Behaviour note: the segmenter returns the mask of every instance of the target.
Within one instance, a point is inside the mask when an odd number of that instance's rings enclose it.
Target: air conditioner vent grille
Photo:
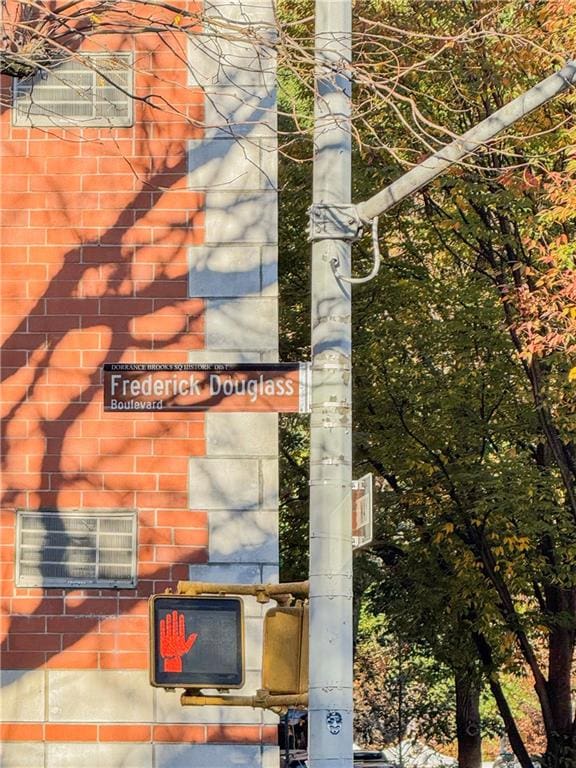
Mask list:
[[[136,582],[136,512],[66,512],[44,511],[34,512],[22,511],[18,513],[17,552],[17,585],[24,587],[42,586],[49,587],[134,587]]]
[[[131,54],[126,53],[100,54],[82,55],[61,64],[56,69],[39,71],[35,76],[15,81],[13,107],[13,125],[28,126],[73,125],[77,127],[102,126],[130,127],[133,123],[132,76]]]

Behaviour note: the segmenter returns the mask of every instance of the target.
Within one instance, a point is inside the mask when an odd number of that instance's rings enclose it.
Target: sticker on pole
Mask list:
[[[372,474],[369,473],[357,480],[352,481],[352,545],[354,551],[368,546],[373,541],[373,481]]]
[[[300,413],[310,412],[310,365],[306,363],[202,364],[104,364],[103,373],[104,395],[104,410],[108,412],[146,411],[201,412],[206,411]]]
[[[337,735],[341,732],[342,728],[343,717],[341,713],[337,711],[329,711],[326,716],[326,722],[328,730],[331,735]]]

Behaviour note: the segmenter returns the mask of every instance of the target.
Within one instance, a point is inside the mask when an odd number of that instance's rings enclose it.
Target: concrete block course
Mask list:
[[[23,741],[9,742],[0,743],[0,765],[4,768],[44,768],[45,764],[45,744],[38,742],[27,742]]]
[[[151,722],[153,717],[153,704],[152,689],[149,684],[147,671],[103,670],[51,670],[48,674],[48,722]]]
[[[270,246],[266,245],[261,247],[261,292],[263,296],[278,298],[278,249],[276,245]]]
[[[208,88],[205,92],[205,103],[204,116],[205,138],[222,136],[235,137],[249,136],[254,137],[262,136],[274,139],[276,128],[276,91],[274,87],[247,91],[241,88],[221,86]]]
[[[278,504],[279,490],[278,463],[276,459],[263,459],[261,463],[262,481],[262,489],[263,505],[268,508],[277,508]]]
[[[46,745],[46,761],[45,768],[79,768],[83,766],[90,768],[160,768],[160,765],[153,766],[153,744],[127,743],[65,743],[53,742]]]
[[[245,617],[245,661],[247,670],[257,671],[258,675],[258,679],[260,679],[260,672],[262,661],[262,655],[263,627],[261,617],[255,618]],[[269,607],[275,605],[272,602]]]
[[[158,688],[155,693],[155,715],[157,723],[202,724],[209,724],[220,723],[228,725],[235,724],[258,725],[263,723],[262,711],[255,710],[250,707],[182,707],[180,703],[180,692],[168,692]],[[213,768],[220,768],[216,764]]]
[[[273,24],[275,20],[274,7],[274,0],[205,0],[205,12],[208,17],[212,17],[238,21],[244,21],[248,23],[263,22]]]
[[[244,684],[241,689],[237,689],[239,694],[244,695],[251,695],[255,693],[257,689],[261,687],[261,676],[260,671],[250,670],[246,670]]]
[[[262,583],[279,583],[279,570],[278,565],[262,565]],[[304,576],[301,578],[304,580]]]
[[[262,768],[277,768],[280,763],[280,759],[279,748],[275,746],[264,746],[262,750]],[[270,713],[277,724],[278,717]]]
[[[258,30],[257,39],[252,42],[248,41],[243,31],[243,20],[234,18],[235,25],[228,28],[227,37],[217,32],[221,28],[216,18],[213,24],[205,24],[203,33],[189,37],[188,59],[190,64],[189,77],[191,85],[209,88],[213,86],[232,86],[241,87],[251,90],[274,86],[275,78],[275,59],[271,45],[277,36],[273,26],[264,23]]]
[[[0,699],[0,719],[5,722],[30,721],[40,721],[44,720],[45,696],[45,672],[41,670],[0,670],[0,677],[1,694]]]
[[[245,510],[227,510],[211,512],[209,516],[209,553],[210,559],[219,562],[261,562],[276,563],[278,559],[277,528],[278,517],[276,510],[268,510],[249,509]]]
[[[206,193],[205,203],[206,209],[205,215],[206,243],[254,243],[273,244],[277,243],[277,195],[275,191],[238,192],[209,189]]]
[[[242,584],[261,583],[261,576],[262,568],[256,564],[243,564],[239,563],[221,564],[216,563],[207,565],[191,565],[189,578],[193,581],[205,582]]]
[[[161,689],[155,689],[155,711],[156,721],[161,723],[182,724],[216,724],[229,725],[233,724],[246,725],[258,725],[264,722],[262,710],[256,710],[250,707],[218,707],[214,706],[200,707],[181,707],[180,702],[180,691],[172,692]],[[247,671],[245,685],[240,689],[234,689],[240,695],[253,695],[257,689],[261,687],[261,675],[259,671]],[[220,768],[218,763],[212,768]]]
[[[188,356],[188,362],[193,363],[251,363],[265,361],[274,363],[277,359],[277,354],[272,351],[264,353],[258,350],[248,350],[238,351],[236,350],[204,349],[191,351]]]
[[[278,362],[278,353],[277,348],[273,350],[266,350],[262,351],[261,356],[261,360],[264,362]]]
[[[203,246],[189,249],[190,269],[189,296],[216,297],[255,295],[259,294],[261,289],[261,258],[260,249],[257,245],[249,246],[240,246],[230,245],[225,247],[215,246]]]
[[[208,413],[206,419],[206,443],[208,456],[273,456],[277,455],[278,439],[278,416],[273,413],[268,414],[264,413]]]
[[[226,510],[258,507],[260,503],[260,488],[259,465],[258,461],[253,459],[236,460],[232,462],[226,459],[222,459],[199,457],[190,460],[190,505],[193,509],[216,510]]]
[[[277,303],[274,299],[262,298],[240,298],[238,299],[216,299],[207,301],[206,318],[206,343],[208,347],[225,349],[238,348],[269,350],[277,347]]]
[[[261,764],[260,760],[261,750],[260,746],[244,745],[220,745],[186,744],[177,745],[167,744],[158,744],[154,748],[157,768],[215,768],[255,768]]]
[[[191,189],[258,190],[276,188],[277,166],[274,146],[270,139],[249,137],[241,141],[237,138],[218,137],[191,141],[188,145],[188,184]]]
[[[189,296],[194,297],[233,297],[266,295],[276,297],[278,292],[277,275],[276,248],[272,246],[246,245],[200,246],[189,249],[190,272],[189,277]]]
[[[208,457],[190,458],[190,506],[194,509],[235,511],[244,510],[274,509],[277,505],[278,493],[277,462],[272,459],[263,459],[241,458],[231,461],[225,458]]]
[[[191,565],[189,569],[189,580],[193,581],[238,584],[256,584],[274,582],[278,582],[278,571],[277,566],[268,566],[250,563],[212,563],[208,565]],[[269,606],[258,603],[255,598],[248,597],[244,599],[244,615],[248,618],[257,617],[261,619]]]

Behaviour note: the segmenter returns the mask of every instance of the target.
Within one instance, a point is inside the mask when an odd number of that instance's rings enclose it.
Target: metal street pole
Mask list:
[[[351,181],[350,81],[347,64],[351,55],[351,0],[316,0],[316,56],[315,145],[311,231],[312,247],[312,378],[310,484],[310,636],[309,681],[309,768],[352,768],[353,718],[352,567],[351,518],[351,304],[350,285],[335,278],[333,264],[338,262],[340,275],[350,274],[350,242],[342,239],[343,235],[323,221],[323,206],[350,205]]]
[[[576,61],[571,60],[560,70],[537,84],[495,112],[487,118],[410,170],[384,189],[367,200],[357,205],[357,211],[362,221],[369,221],[392,208],[421,189],[456,163],[468,156],[492,139],[499,133],[561,93],[576,85]]]

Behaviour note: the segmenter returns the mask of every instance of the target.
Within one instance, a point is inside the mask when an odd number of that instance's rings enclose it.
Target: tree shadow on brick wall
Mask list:
[[[203,241],[204,197],[187,189],[188,158],[184,152],[176,164],[162,163],[100,234],[68,250],[31,309],[8,335],[2,347],[2,377],[11,401],[1,426],[0,445],[5,482],[0,506],[14,517],[17,509],[56,511],[56,530],[65,540],[68,535],[57,513],[70,508],[102,508],[189,509],[186,490],[145,490],[139,472],[122,470],[122,458],[135,456],[133,446],[139,436],[122,426],[133,421],[132,414],[102,415],[101,366],[105,363],[139,361],[186,362],[189,350],[201,348],[203,340],[203,301],[189,298],[187,249]],[[76,634],[63,634],[61,650],[37,649],[24,654],[17,643],[33,618],[55,615],[67,605],[64,589],[18,590],[3,596],[12,601],[12,619],[0,649],[5,668],[31,668],[42,665],[80,640]],[[83,617],[83,635],[88,634],[112,614],[98,612],[92,600],[119,596],[117,614],[131,611],[138,602],[188,576],[189,564],[206,561],[206,543],[183,551],[181,558],[167,564],[146,563],[146,573],[135,590],[93,590],[76,593],[71,616]],[[141,416],[156,440],[173,441],[174,425],[189,422],[184,415]],[[261,213],[257,208],[238,224],[237,237],[249,239],[250,228],[260,223]],[[117,429],[117,443],[95,461],[92,455],[106,438],[112,443]],[[18,609],[18,597],[35,600],[33,610]],[[165,249],[167,258],[158,261],[159,250]],[[251,276],[239,273],[240,281]],[[182,195],[190,197],[188,207]]]

